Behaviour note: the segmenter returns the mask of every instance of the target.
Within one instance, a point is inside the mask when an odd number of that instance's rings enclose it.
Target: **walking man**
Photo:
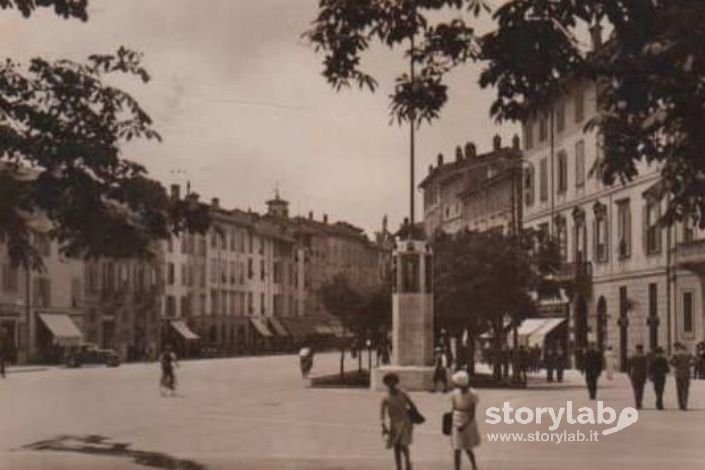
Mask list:
[[[160,392],[164,397],[165,393],[174,396],[176,392],[176,378],[174,370],[174,366],[178,366],[176,355],[173,351],[171,345],[166,345],[165,349],[161,355],[160,360],[162,375],[160,382]]]
[[[566,362],[565,353],[562,347],[560,345],[555,352],[554,360],[554,364],[556,371],[556,378],[559,383],[563,382],[564,371]]]
[[[554,378],[554,372],[556,355],[555,348],[551,347],[545,351],[544,360],[547,376],[547,382],[553,382]]]
[[[664,351],[662,347],[657,347],[654,352],[652,361],[649,367],[649,374],[653,384],[656,397],[656,407],[659,411],[664,409],[663,402],[663,395],[665,387],[666,377],[669,371],[669,365],[667,360],[664,355]]]
[[[642,409],[643,394],[648,372],[647,357],[644,355],[643,346],[640,344],[636,346],[636,353],[628,360],[628,371],[634,395],[635,403],[637,409]]]
[[[601,353],[596,349],[595,345],[592,341],[584,355],[583,362],[583,368],[590,399],[596,400],[597,386],[598,379],[602,371],[604,361]]]
[[[448,388],[447,371],[448,366],[447,359],[448,356],[444,352],[442,347],[438,346],[435,350],[434,359],[433,392],[435,393],[437,389],[438,383],[442,383],[443,387],[443,393],[446,393]]]
[[[693,358],[682,343],[675,343],[675,353],[671,360],[671,364],[674,368],[674,372],[676,384],[679,407],[683,411],[687,410],[688,397],[690,381],[690,373],[693,362]]]

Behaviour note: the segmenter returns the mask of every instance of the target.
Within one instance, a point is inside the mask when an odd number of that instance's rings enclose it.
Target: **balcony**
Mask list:
[[[592,264],[589,262],[566,262],[561,264],[556,273],[555,278],[558,282],[565,283],[579,283],[592,280]]]
[[[680,243],[674,248],[674,260],[677,265],[686,269],[697,271],[705,271],[705,238],[688,242]]]

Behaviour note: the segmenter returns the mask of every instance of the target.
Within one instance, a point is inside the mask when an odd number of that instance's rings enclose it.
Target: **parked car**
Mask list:
[[[67,367],[80,367],[84,364],[102,364],[108,367],[116,367],[120,365],[120,360],[116,351],[112,349],[107,349],[99,348],[93,344],[85,344],[68,351],[66,355],[66,363]]]

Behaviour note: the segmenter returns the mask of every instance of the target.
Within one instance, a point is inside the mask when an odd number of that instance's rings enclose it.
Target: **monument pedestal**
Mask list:
[[[393,309],[392,364],[372,370],[370,384],[371,390],[381,390],[385,388],[382,379],[385,374],[393,372],[399,376],[401,387],[409,391],[432,390],[433,384],[433,358],[434,336],[432,280],[432,253],[426,241],[410,240],[399,242],[393,256],[393,284],[392,305]]]

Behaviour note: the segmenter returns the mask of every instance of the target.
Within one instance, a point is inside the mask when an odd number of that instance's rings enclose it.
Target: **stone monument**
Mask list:
[[[382,379],[385,374],[393,372],[399,376],[401,387],[407,390],[432,390],[434,336],[433,313],[433,254],[429,243],[421,240],[402,240],[398,242],[392,258],[393,286],[392,296],[393,310],[392,360],[390,365],[376,368],[371,372],[371,390],[381,390],[385,388]]]

